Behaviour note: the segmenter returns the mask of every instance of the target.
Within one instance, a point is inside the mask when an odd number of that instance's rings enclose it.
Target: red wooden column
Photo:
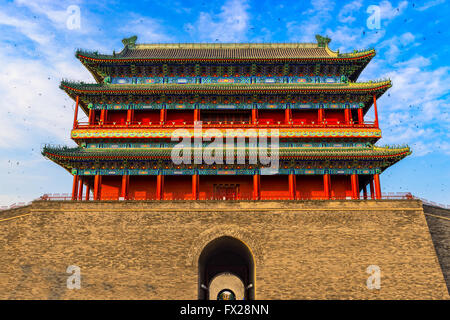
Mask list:
[[[85,199],[86,201],[90,200],[90,186],[91,185],[87,184],[86,185]]]
[[[364,123],[363,109],[362,108],[358,108],[358,123],[359,125],[363,125]]]
[[[73,178],[72,196],[72,200],[77,200],[78,190],[78,175],[74,175]]]
[[[359,195],[358,180],[358,175],[356,174],[352,174],[351,177],[352,195],[352,199],[359,199]]]
[[[157,200],[163,200],[164,194],[163,195],[164,185],[163,187],[164,181],[164,176],[162,174],[158,174],[157,179],[157,190],[156,194]]]
[[[377,199],[381,199],[381,192],[380,181],[379,174],[374,174],[375,193],[375,198]]]
[[[132,109],[128,109],[127,111],[127,115],[126,124],[129,125],[131,124],[133,120],[134,110]]]
[[[371,199],[375,199],[374,188],[374,183],[373,178],[372,178],[369,183],[370,191],[370,193]]]
[[[350,124],[351,116],[350,108],[348,108],[346,107],[344,111],[345,115],[345,122],[346,124]]]
[[[288,177],[289,181],[289,188],[290,200],[296,200],[296,185],[295,181],[296,177],[295,174],[290,173]]]
[[[194,174],[193,176],[192,174],[192,192],[193,200],[198,200],[199,192],[199,176],[198,174]]]
[[[82,200],[83,198],[83,181],[81,177],[79,177],[78,195],[77,200]]]
[[[127,193],[128,189],[127,187],[128,177],[129,176],[124,174],[122,177],[121,192],[120,197],[125,200],[129,199],[128,198]]]
[[[194,123],[200,121],[200,108],[199,110],[197,106],[194,110]]]
[[[379,127],[378,116],[377,105],[376,100],[376,96],[375,94],[373,95],[374,107],[374,108],[375,119],[374,124],[377,129]]]
[[[330,175],[328,174],[324,174],[323,176],[324,192],[326,200],[331,198],[331,186]]]
[[[258,111],[255,107],[252,109],[252,113],[251,122],[252,124],[256,124],[258,120],[258,112],[256,111]]]
[[[285,124],[289,124],[291,122],[292,116],[292,111],[289,106],[288,108],[285,109]]]
[[[78,119],[77,121],[78,116],[79,100],[79,96],[76,96],[76,104],[74,114],[73,128],[76,128],[78,123]]]
[[[95,119],[95,111],[93,109],[89,109],[89,114],[88,119],[89,125],[93,125],[94,123],[93,124],[94,120],[92,119]]]
[[[101,124],[104,124],[106,119],[106,110],[102,109],[101,112],[100,116],[100,120]]]
[[[94,200],[100,200],[100,187],[101,181],[100,183],[101,178],[100,175],[96,174],[95,176],[94,183]]]
[[[321,124],[324,120],[324,110],[323,108],[319,108],[318,111],[318,123]]]
[[[253,175],[253,200],[260,200],[260,177],[258,173]]]
[[[160,123],[163,124],[166,122],[167,114],[166,109],[161,109],[160,112]]]

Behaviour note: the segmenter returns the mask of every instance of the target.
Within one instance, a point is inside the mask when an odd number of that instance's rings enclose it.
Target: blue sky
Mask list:
[[[90,75],[73,55],[77,47],[107,53],[122,50],[121,39],[136,34],[140,43],[165,42],[315,42],[315,34],[328,35],[331,39],[330,48],[343,52],[374,47],[378,53],[361,76],[360,81],[390,78],[394,85],[378,102],[380,123],[384,137],[378,144],[410,144],[414,154],[384,172],[381,179],[382,192],[409,191],[420,197],[450,205],[449,187],[450,183],[450,66],[450,39],[448,26],[450,11],[450,3],[444,0],[418,1],[372,1],[366,0],[344,1],[321,0],[313,1],[240,1],[236,0],[218,1],[213,0],[177,1],[103,1],[99,4],[93,1],[0,0],[0,97],[0,206],[34,199],[45,193],[61,193],[71,191],[72,176],[63,169],[41,156],[40,149],[44,143],[74,145],[69,136],[73,118],[74,103],[58,88],[61,78],[94,82]],[[71,4],[80,7],[80,29],[68,28],[67,21],[71,13],[66,10]],[[370,5],[377,5],[380,11],[380,28],[370,29],[366,21],[372,13],[367,12]]]

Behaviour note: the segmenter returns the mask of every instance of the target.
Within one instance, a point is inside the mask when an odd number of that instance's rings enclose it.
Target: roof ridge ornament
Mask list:
[[[324,37],[320,35],[316,35],[315,37],[317,41],[318,45],[318,47],[327,47],[331,40],[330,38],[326,36]]]
[[[134,36],[127,38],[122,39],[122,44],[123,42],[124,46],[129,48],[130,49],[135,49],[136,45],[137,37],[135,34]]]

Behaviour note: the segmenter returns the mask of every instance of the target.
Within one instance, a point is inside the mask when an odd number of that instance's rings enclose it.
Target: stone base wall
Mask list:
[[[421,202],[416,200],[391,201],[387,200],[348,201],[205,201],[130,202],[126,201],[72,202],[54,202],[38,201],[16,212],[6,211],[0,213],[0,299],[198,299],[198,259],[204,247],[211,241],[222,236],[233,236],[245,243],[253,254],[255,265],[255,299],[448,299],[449,295],[425,218]],[[368,289],[366,283],[369,274],[365,271],[372,264],[381,269],[381,289]],[[71,264],[81,269],[81,289],[67,289],[68,269]]]

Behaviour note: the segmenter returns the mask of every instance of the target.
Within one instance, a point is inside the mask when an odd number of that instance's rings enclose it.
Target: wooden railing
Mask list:
[[[336,121],[311,122],[294,120],[287,123],[283,121],[264,120],[253,123],[248,121],[202,121],[201,123],[202,127],[221,128],[240,128],[244,127],[263,128],[290,128],[295,127],[300,128],[376,128],[375,123],[373,122],[366,122],[362,123],[354,122],[349,123]],[[88,122],[78,122],[74,129],[91,129],[100,128],[109,129],[132,128],[180,128],[193,127],[195,123],[192,121],[176,121],[154,122],[145,122],[137,121],[135,122],[126,123],[110,122],[99,122],[92,124]]]
[[[232,196],[219,196],[209,195],[205,196],[200,194],[197,200],[253,200],[253,196],[252,193],[242,193]],[[397,193],[390,192],[388,193],[382,193],[382,199],[393,200],[399,200],[418,199],[425,201],[425,200],[418,198],[407,192]],[[193,200],[192,194],[180,192],[165,193],[164,200]],[[58,201],[68,201],[72,199],[71,194],[45,194],[39,198],[39,200]],[[325,197],[315,196],[297,196],[295,200],[351,200],[351,196],[333,196],[329,199]],[[155,193],[148,193],[144,195],[139,195],[129,196],[127,200],[157,200]],[[262,195],[259,200],[290,200],[289,195],[284,194],[270,196]],[[118,193],[114,193],[108,194],[102,193],[101,198],[104,200],[119,200],[119,196]],[[89,201],[93,201],[93,196],[91,192]],[[360,196],[360,200],[364,200],[362,193]],[[86,201],[83,193],[83,201]],[[368,195],[367,199],[371,199],[370,195]]]

